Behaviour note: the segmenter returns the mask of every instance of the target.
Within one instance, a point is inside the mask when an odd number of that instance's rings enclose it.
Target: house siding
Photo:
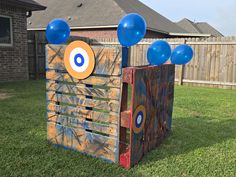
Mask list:
[[[23,9],[9,6],[5,4],[1,4],[0,9],[0,15],[3,15],[12,17],[13,40],[13,45],[12,47],[8,47],[0,46],[0,82],[8,81],[27,80],[28,80],[28,61],[27,40],[27,30],[26,11]]]
[[[73,30],[71,33],[72,36],[77,36],[89,38],[95,38],[93,39],[100,38],[117,38],[117,29],[113,28],[115,29],[93,29],[77,30]],[[166,35],[152,31],[147,31],[145,38],[163,38],[167,37]]]

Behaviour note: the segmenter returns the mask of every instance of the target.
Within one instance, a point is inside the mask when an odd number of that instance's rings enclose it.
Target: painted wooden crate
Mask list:
[[[48,140],[53,144],[84,153],[95,157],[104,159],[110,162],[118,163],[125,168],[129,168],[138,163],[146,153],[160,144],[167,132],[171,127],[174,86],[174,65],[164,65],[160,67],[154,67],[150,66],[130,68],[122,68],[122,61],[124,66],[125,53],[122,54],[122,48],[115,46],[92,46],[95,55],[96,65],[92,75],[83,80],[78,80],[70,76],[66,70],[63,59],[66,46],[56,45],[47,45],[46,48],[47,57],[46,66],[47,71],[46,75],[47,79],[47,110]],[[135,124],[134,117],[140,104],[145,111],[146,118],[138,128],[133,127]],[[130,107],[128,110],[128,84],[132,85],[132,95]]]

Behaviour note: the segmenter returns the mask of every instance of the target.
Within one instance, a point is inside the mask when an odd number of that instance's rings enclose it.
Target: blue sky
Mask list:
[[[236,35],[236,0],[179,0],[141,0],[141,1],[155,10],[166,17],[175,22],[180,20],[186,17],[187,18],[193,21],[200,22],[207,22],[213,26],[226,36]]]

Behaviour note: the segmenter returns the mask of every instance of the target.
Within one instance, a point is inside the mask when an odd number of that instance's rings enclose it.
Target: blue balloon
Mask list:
[[[147,56],[149,64],[154,65],[160,65],[166,63],[166,61],[170,58],[171,54],[171,48],[169,44],[166,41],[160,40],[155,42],[149,47],[148,51]]]
[[[144,37],[146,34],[147,25],[145,19],[141,16],[140,15],[135,13],[130,13],[132,14],[129,14],[124,17],[123,17],[118,26],[117,33],[120,44],[125,47],[129,47],[134,45],[141,41]]]
[[[66,42],[70,36],[70,28],[66,21],[62,19],[55,19],[50,22],[49,23],[46,30],[46,35],[47,39],[50,44],[62,44]]]
[[[191,47],[188,45],[185,44],[177,46],[173,52],[171,57],[171,61],[173,64],[182,65],[186,64],[191,61],[191,60],[193,57],[194,52],[193,51],[192,47]]]

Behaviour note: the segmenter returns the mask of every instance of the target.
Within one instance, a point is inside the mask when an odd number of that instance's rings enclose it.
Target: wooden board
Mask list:
[[[53,70],[48,70],[46,73],[46,77],[48,80],[64,82],[69,82],[77,84],[86,84],[91,85],[102,86],[111,87],[120,88],[121,84],[121,81],[119,76],[110,76],[106,77],[98,76],[91,76],[88,78],[84,80],[79,80],[74,78],[67,73],[57,72],[59,71]]]
[[[62,105],[58,105],[49,102],[48,106],[47,104],[47,109],[48,111],[57,112],[63,114],[71,115],[72,116],[81,117],[95,121],[108,123],[115,124],[117,125],[119,122],[119,114],[115,113],[108,113],[100,112],[92,110],[88,110],[84,108],[76,107]]]
[[[47,91],[54,91],[63,93],[81,95],[92,96],[92,97],[108,99],[119,100],[120,98],[120,89],[116,88],[105,88],[107,89],[99,88],[92,88],[86,87],[86,85],[81,84],[71,85],[67,83],[65,84],[61,83],[57,83],[53,81],[48,81],[46,87]]]
[[[94,131],[96,132],[100,132],[103,134],[114,136],[116,136],[118,130],[117,125],[105,124],[89,121],[81,117],[74,117],[65,115],[61,115],[57,113],[53,112],[49,112],[48,114],[49,118],[48,120],[51,122],[52,122],[65,126],[73,128],[77,128]]]
[[[48,122],[48,128],[47,126],[48,132],[48,141],[54,144],[78,151],[91,155],[95,157],[103,158],[112,162],[116,162],[118,160],[116,156],[117,147],[116,145],[117,141],[116,138],[113,138],[104,136],[94,133],[89,132],[84,129],[74,128],[63,126],[59,124],[56,124],[52,122]]]
[[[77,96],[79,95],[74,96],[62,94],[57,94],[56,92],[50,91],[48,92],[47,93],[47,99],[50,101],[63,103],[72,105],[76,106],[80,106],[82,108],[88,107],[101,110],[117,113],[121,112],[120,111],[119,106],[120,108],[119,101],[112,100],[106,101],[87,98],[84,96]]]
[[[167,109],[167,130],[170,131],[172,127],[172,118],[174,99],[174,93],[175,77],[175,68],[176,67],[172,66],[168,68],[168,88],[167,92],[168,98],[167,97],[168,102]]]
[[[94,51],[96,62],[95,71],[94,69],[93,75],[100,75],[117,76],[121,75],[122,49],[119,47],[109,47],[96,46],[92,47]],[[48,45],[46,47],[46,51],[48,55],[48,58],[46,68],[47,69],[57,70],[62,71],[66,71],[63,58],[64,58],[64,54],[66,46]]]

